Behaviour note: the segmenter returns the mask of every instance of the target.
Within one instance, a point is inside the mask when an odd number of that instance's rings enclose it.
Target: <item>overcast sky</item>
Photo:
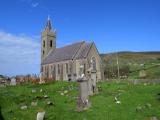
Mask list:
[[[160,0],[0,0],[0,74],[10,75],[34,73],[39,73],[40,55],[40,35],[46,23],[48,15],[49,15],[52,21],[53,29],[57,29],[57,47],[59,47],[79,41],[85,40],[88,42],[93,41],[95,42],[100,53],[108,53],[118,51],[160,51]]]

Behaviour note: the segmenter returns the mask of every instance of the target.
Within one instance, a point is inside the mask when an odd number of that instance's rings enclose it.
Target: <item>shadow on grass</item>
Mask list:
[[[1,112],[1,105],[0,107],[0,120],[4,120],[4,119]]]

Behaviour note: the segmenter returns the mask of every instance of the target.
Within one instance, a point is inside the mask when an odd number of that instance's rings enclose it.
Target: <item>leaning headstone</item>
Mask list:
[[[15,86],[16,84],[16,79],[15,78],[11,78],[10,86],[11,84],[11,86]]]
[[[48,100],[47,105],[51,106],[52,104],[53,106],[53,102],[49,101]]]
[[[49,97],[46,95],[44,95],[44,98],[47,99]]]
[[[43,112],[38,112],[37,115],[37,120],[44,120],[45,115],[45,111],[41,111]]]

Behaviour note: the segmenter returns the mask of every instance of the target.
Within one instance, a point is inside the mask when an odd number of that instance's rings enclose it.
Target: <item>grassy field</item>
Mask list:
[[[3,116],[5,120],[35,120],[36,118],[37,111],[44,110],[46,111],[46,120],[73,120],[71,119],[78,120],[149,120],[149,117],[155,116],[160,120],[160,96],[157,95],[160,93],[160,85],[142,85],[144,84],[135,85],[123,82],[124,83],[106,82],[100,82],[97,86],[102,89],[97,95],[89,97],[92,105],[91,108],[85,111],[81,112],[75,112],[76,108],[77,90],[77,84],[72,82],[57,82],[43,85],[28,85],[18,86],[14,87],[0,88],[0,101],[1,111]],[[29,107],[25,110],[21,110],[20,107],[23,105],[27,105]],[[31,106],[31,101],[36,101],[38,102],[37,106]],[[122,104],[116,104],[114,100],[116,96],[121,103]],[[50,100],[55,104],[50,106],[46,102]],[[43,98],[44,95],[48,95],[48,99]],[[69,91],[63,95],[60,94],[65,91]],[[32,93],[33,88],[37,92]],[[42,88],[43,92],[39,92]]]

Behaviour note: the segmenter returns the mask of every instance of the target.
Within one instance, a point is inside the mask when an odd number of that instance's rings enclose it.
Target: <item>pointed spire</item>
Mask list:
[[[50,17],[48,14],[48,19],[47,22],[45,30],[46,29],[51,30],[52,29]]]
[[[48,22],[50,19],[50,15],[48,15]]]

